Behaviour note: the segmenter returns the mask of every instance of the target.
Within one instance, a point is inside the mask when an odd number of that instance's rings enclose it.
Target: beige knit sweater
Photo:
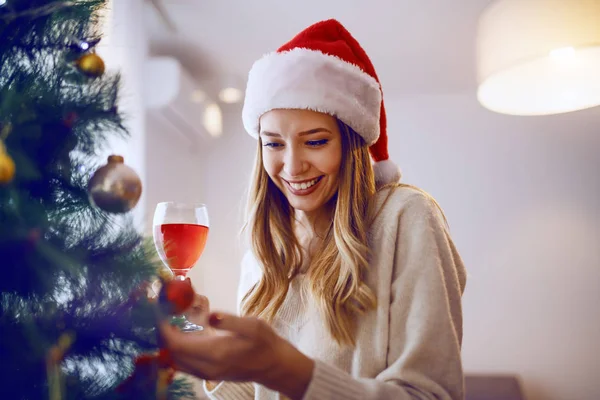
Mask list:
[[[350,399],[360,400],[379,399],[429,399],[456,400],[464,398],[461,356],[462,326],[461,297],[465,287],[466,275],[462,261],[447,231],[443,217],[430,198],[409,186],[378,191],[376,200],[380,211],[369,232],[369,242],[372,253],[367,282],[377,296],[378,308],[360,318],[355,348],[338,346],[329,334],[313,303],[303,275],[293,280],[286,298],[273,325],[276,331],[304,353],[315,360],[315,370],[303,400]],[[237,400],[250,399],[283,399],[283,396],[257,384],[222,382],[212,390],[203,388],[210,399]],[[245,294],[260,277],[261,270],[253,256],[247,253],[243,261],[238,296]]]

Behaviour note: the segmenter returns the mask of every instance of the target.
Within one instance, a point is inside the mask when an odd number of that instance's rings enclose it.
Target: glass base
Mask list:
[[[194,332],[203,331],[205,328],[202,326],[189,321],[184,315],[177,315],[172,317],[171,321],[171,325],[176,326],[183,332]]]
[[[187,319],[185,315],[181,315],[173,317],[173,321],[179,326],[182,332],[194,332],[203,331],[205,328],[202,326],[191,322]],[[184,270],[171,270],[176,274],[174,279],[183,281],[187,279],[185,274],[190,270],[188,269]],[[178,273],[175,271],[184,271],[184,273]]]
[[[170,268],[173,273],[175,277],[175,279],[184,280],[186,279],[187,275],[191,268],[181,269],[176,269]]]
[[[181,331],[184,332],[194,332],[203,331],[204,329],[204,327],[199,325],[197,325],[186,320],[181,328]]]

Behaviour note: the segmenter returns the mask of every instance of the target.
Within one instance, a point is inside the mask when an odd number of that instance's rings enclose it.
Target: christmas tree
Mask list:
[[[118,107],[119,75],[108,71],[94,49],[101,40],[98,18],[106,0],[55,1],[45,0],[0,0],[0,262],[2,274],[0,281],[0,399],[59,399],[180,398],[190,395],[187,384],[172,379],[173,372],[158,348],[155,303],[146,295],[146,287],[158,274],[153,250],[132,226],[130,210],[140,198],[141,182],[119,156],[111,157],[107,165],[99,169],[98,157],[113,135],[127,136]]]

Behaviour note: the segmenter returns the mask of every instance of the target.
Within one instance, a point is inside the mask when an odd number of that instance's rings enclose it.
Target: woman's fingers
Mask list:
[[[174,344],[178,342],[179,336],[182,332],[176,327],[171,325],[167,319],[161,318],[158,322],[158,331],[159,347],[163,348],[172,348]]]
[[[194,299],[192,306],[192,308],[196,309],[199,311],[207,313],[210,311],[210,304],[209,300],[206,296],[196,293]]]
[[[227,379],[232,380],[242,379],[246,377],[248,370],[246,363],[254,361],[248,358],[246,352],[248,345],[245,338],[228,336],[204,338],[210,341],[195,347],[195,352],[175,353],[173,357],[176,369],[186,373],[191,374],[204,379],[213,380]]]
[[[169,350],[176,369],[183,372],[202,378],[212,380],[253,380],[263,371],[273,367],[274,361],[273,346],[277,347],[273,340],[277,337],[264,321],[256,318],[246,317],[239,317],[229,314],[219,314],[211,314],[211,324],[221,333],[217,335],[209,335],[194,333],[184,333],[166,323],[162,323],[159,328],[165,347]]]
[[[209,362],[198,359],[185,356],[182,356],[174,359],[174,368],[178,371],[195,376],[202,379],[209,379],[210,372],[209,370],[211,366]]]
[[[196,293],[194,300],[190,308],[185,311],[185,316],[190,322],[206,327],[208,324],[208,315],[210,311],[210,305],[209,301],[207,297]]]
[[[211,326],[217,329],[226,331],[240,335],[248,338],[255,339],[262,338],[270,332],[270,330],[266,329],[264,321],[253,317],[239,317],[231,314],[221,313],[214,313],[210,315],[209,322]]]
[[[183,332],[178,328],[171,326],[167,322],[159,324],[159,331],[163,347],[168,349],[174,359],[186,357],[209,361],[218,358],[221,353],[232,346],[234,337],[230,335],[229,336],[221,335],[207,335],[202,332]]]

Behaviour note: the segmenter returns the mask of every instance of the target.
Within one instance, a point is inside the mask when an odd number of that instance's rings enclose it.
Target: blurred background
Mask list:
[[[136,208],[140,228],[151,234],[152,216],[157,201],[198,201],[208,205],[211,225],[206,251],[190,275],[197,290],[209,296],[213,309],[235,312],[239,264],[242,253],[239,237],[247,184],[257,143],[242,128],[241,111],[246,75],[255,60],[283,44],[305,27],[321,19],[336,18],[345,24],[370,55],[381,80],[387,109],[391,158],[403,168],[403,181],[422,187],[439,201],[447,214],[453,236],[469,272],[465,295],[463,353],[465,372],[474,376],[514,376],[520,382],[523,399],[600,399],[600,312],[600,156],[600,107],[594,107],[572,112],[542,116],[507,115],[491,111],[478,102],[477,43],[478,20],[492,0],[299,1],[120,0],[113,2],[101,50],[109,67],[120,68],[125,78],[121,105],[129,114],[133,140],[115,145],[142,177],[144,184],[143,203]],[[600,30],[600,13],[594,17]]]

